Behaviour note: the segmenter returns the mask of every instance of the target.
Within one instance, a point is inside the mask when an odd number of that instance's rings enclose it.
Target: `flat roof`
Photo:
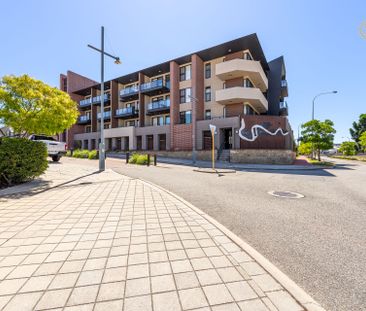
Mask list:
[[[150,77],[166,73],[170,71],[170,62],[175,61],[180,65],[191,62],[191,55],[196,54],[204,61],[208,61],[217,58],[222,57],[230,53],[233,53],[244,50],[249,49],[254,59],[260,61],[264,70],[269,70],[268,64],[256,33],[255,33],[230,41],[196,52],[191,53],[181,57],[177,58],[146,68],[137,71],[108,81],[106,83],[107,89],[110,81],[117,81],[122,84],[126,84],[138,81],[138,75],[140,72],[145,75]],[[91,88],[95,88],[100,89],[100,82],[90,87],[78,90],[73,93],[83,95],[88,95]]]

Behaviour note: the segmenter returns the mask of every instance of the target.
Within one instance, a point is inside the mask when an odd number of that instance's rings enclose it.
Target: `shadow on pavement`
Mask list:
[[[28,182],[30,188],[26,190],[19,190],[19,192],[12,193],[6,194],[0,194],[0,201],[6,199],[19,199],[36,195],[47,191],[53,189],[65,186],[80,179],[100,173],[100,171],[95,171],[97,172],[90,173],[67,181],[50,187],[50,181],[39,180],[35,180],[31,181],[31,186]],[[22,185],[26,186],[27,184],[26,182],[25,184]]]

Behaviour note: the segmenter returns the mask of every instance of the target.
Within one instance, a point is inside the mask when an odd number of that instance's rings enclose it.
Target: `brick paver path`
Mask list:
[[[178,310],[219,311],[303,310],[282,287],[247,254],[205,218],[178,199],[166,192],[139,181],[109,171],[88,177],[73,183],[32,196],[9,197],[0,201],[0,310],[74,310],[173,311]]]

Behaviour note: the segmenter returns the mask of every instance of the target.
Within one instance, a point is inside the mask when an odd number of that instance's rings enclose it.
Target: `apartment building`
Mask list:
[[[104,112],[102,116],[101,109],[100,84],[70,71],[60,77],[60,87],[70,95],[77,102],[80,115],[77,122],[63,137],[71,148],[97,149],[100,138],[100,119],[104,118],[105,145],[107,150],[150,150],[173,153],[192,150],[192,133],[195,133],[195,148],[203,153],[211,148],[211,135],[209,129],[210,124],[216,125],[215,146],[219,151],[226,150],[263,149],[292,150],[292,135],[269,135],[263,131],[255,140],[250,141],[253,125],[260,125],[271,131],[281,128],[285,133],[292,132],[287,118],[288,108],[285,99],[288,95],[285,66],[283,56],[267,62],[256,33],[184,56],[110,80],[105,83]],[[248,137],[248,140],[240,138],[239,131]],[[241,129],[243,119],[246,127]]]

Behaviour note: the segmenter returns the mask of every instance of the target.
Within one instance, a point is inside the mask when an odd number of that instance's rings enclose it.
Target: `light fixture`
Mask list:
[[[229,54],[232,50],[230,49],[228,49]]]
[[[118,57],[117,57],[114,62],[116,64],[121,64],[120,58]]]

